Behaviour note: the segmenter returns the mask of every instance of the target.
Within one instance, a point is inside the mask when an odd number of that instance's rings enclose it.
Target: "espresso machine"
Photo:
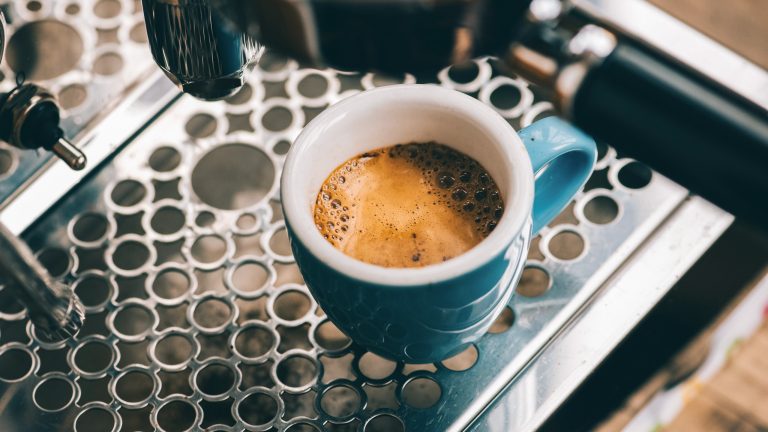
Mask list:
[[[617,150],[640,160],[729,211],[765,227],[768,220],[768,203],[753,198],[768,195],[768,114],[765,109],[723,87],[701,73],[615,30],[606,29],[575,2],[546,0],[512,2],[495,0],[384,1],[358,2],[344,0],[324,1],[303,0],[205,1],[143,1],[154,61],[186,92],[204,99],[217,99],[235,91],[245,62],[238,60],[253,58],[254,45],[226,30],[232,24],[257,41],[310,64],[355,71],[374,70],[392,74],[434,72],[450,64],[458,64],[483,55],[498,56],[512,72],[550,91],[559,113],[596,138],[610,143],[621,142]]]
[[[29,347],[0,345],[0,353],[29,351],[34,364],[45,364],[48,351],[64,350],[73,373],[46,368],[40,379],[29,373],[36,390],[53,381],[72,382],[73,394],[88,393],[87,386],[110,377],[102,393],[114,396],[111,402],[87,398],[60,411],[44,411],[45,423],[87,426],[86,415],[63,417],[66,410],[107,413],[122,421],[151,405],[148,423],[156,429],[194,418],[194,428],[204,429],[203,412],[236,412],[256,395],[273,398],[281,415],[269,421],[280,431],[308,422],[318,429],[359,417],[365,430],[375,419],[401,418],[408,428],[431,421],[440,430],[460,430],[476,420],[484,431],[480,412],[496,413],[505,400],[515,413],[506,420],[536,424],[543,412],[519,401],[534,395],[556,395],[557,378],[594,362],[569,363],[570,347],[598,351],[608,346],[596,339],[614,330],[604,328],[606,310],[623,311],[610,315],[617,329],[629,328],[663,293],[664,277],[678,276],[731,222],[730,216],[701,200],[688,199],[686,188],[764,230],[768,219],[768,189],[768,100],[752,69],[725,55],[712,65],[693,54],[699,43],[635,1],[624,4],[599,0],[405,0],[401,1],[293,0],[143,0],[141,9],[121,0],[126,20],[117,33],[121,41],[132,23],[144,22],[146,39],[143,46],[154,73],[90,135],[63,134],[53,90],[24,79],[0,103],[38,116],[28,129],[50,139],[24,139],[16,119],[16,135],[3,130],[5,120],[22,118],[0,105],[0,135],[15,148],[47,148],[63,160],[0,212],[9,228],[0,227],[0,272],[11,283],[3,287],[23,303],[27,316],[9,321],[29,332]],[[130,285],[139,275],[103,270],[113,298],[103,304],[81,303],[73,291],[100,277],[101,270],[87,270],[70,278],[71,285],[48,273],[20,236],[36,249],[62,226],[70,237],[86,203],[105,199],[108,222],[103,239],[79,241],[67,251],[101,250],[112,268],[123,246],[155,246],[142,239],[142,229],[161,241],[183,242],[180,253],[190,262],[198,236],[213,236],[223,224],[240,225],[218,208],[181,206],[195,191],[189,164],[202,165],[212,143],[231,149],[244,143],[263,149],[272,175],[278,175],[283,150],[311,113],[351,92],[341,82],[357,81],[352,92],[374,86],[374,76],[403,77],[403,82],[436,82],[488,101],[494,86],[509,82],[521,91],[519,107],[502,114],[518,127],[549,109],[611,147],[597,165],[611,187],[592,186],[572,208],[579,223],[566,219],[542,237],[540,249],[552,249],[561,234],[581,233],[585,250],[566,259],[532,257],[532,267],[550,275],[546,295],[525,298],[502,315],[500,331],[476,346],[474,367],[462,372],[438,364],[436,372],[398,363],[390,378],[365,378],[364,354],[354,344],[323,349],[320,330],[327,321],[310,298],[313,312],[299,318],[266,325],[242,320],[265,317],[246,308],[254,293],[223,298],[231,313],[222,345],[236,354],[186,362],[187,373],[166,361],[143,366],[141,358],[157,359],[171,338],[188,340],[192,354],[214,349],[204,341],[217,336],[197,323],[196,311],[218,294],[190,295],[182,303],[158,298],[151,283],[165,273],[184,273],[193,289],[204,285],[213,266],[164,262],[160,252],[144,288]],[[279,204],[269,197],[252,212],[262,225],[256,254],[229,260],[221,268],[228,288],[237,269],[251,263],[267,269],[262,308],[275,315],[282,291],[309,295],[300,278],[283,278],[292,260],[272,250],[271,240],[280,230]],[[313,364],[317,374],[334,372],[343,358],[351,372],[338,381],[361,401],[357,415],[328,415],[322,398],[337,389],[336,381],[301,388],[283,381],[284,361],[296,354]],[[227,390],[234,404],[216,411],[223,398],[204,393],[198,385],[210,365],[232,369],[238,381],[265,374],[272,377],[280,390]],[[229,117],[247,117],[251,123],[263,122],[273,107],[284,108],[294,115],[283,134],[257,124],[256,138],[222,127]],[[441,386],[444,404],[412,410],[405,394],[414,378],[430,378]],[[647,189],[622,188],[615,177],[632,157],[684,186],[655,175]],[[157,143],[177,151],[181,164],[165,173],[127,162]],[[144,129],[174,130],[197,111],[220,121],[210,136],[192,137],[154,132],[143,138]],[[131,334],[93,334],[102,323],[110,332],[128,311],[147,311],[146,347]],[[168,235],[155,233],[150,209],[183,210],[192,228]],[[263,358],[243,356],[235,344],[239,335],[262,329],[275,341]],[[107,345],[115,365],[104,372],[82,372],[79,363],[89,345]],[[615,199],[615,221],[602,225],[587,223],[587,201],[602,197]],[[154,392],[144,400],[131,401],[122,394],[125,378],[146,373]],[[51,185],[75,189],[67,174],[85,163],[85,154],[90,162],[68,204],[55,207]],[[111,196],[126,177],[148,193],[138,204],[122,204]],[[299,78],[324,76],[329,86],[319,97],[298,96]],[[301,395],[320,413],[320,420],[287,415]],[[479,70],[472,84],[461,83],[449,74],[467,64]],[[14,395],[19,414],[22,399],[43,407],[32,385]],[[374,408],[383,388],[391,390],[401,405]],[[156,189],[171,182],[181,176],[181,198]],[[271,53],[282,53],[291,58],[272,72],[267,66]],[[186,318],[198,333],[176,327],[169,311]],[[253,114],[232,101],[246,93],[251,94]],[[290,346],[300,328],[308,327],[307,345]],[[243,423],[238,412],[236,425],[212,430],[263,429]],[[235,226],[224,242],[255,233]],[[98,172],[114,160],[125,162],[121,170]],[[24,388],[23,380],[12,385],[0,379],[0,390]],[[167,411],[185,404],[195,408],[182,414]],[[204,214],[215,216],[211,226],[197,221]],[[36,226],[18,221],[26,217],[43,220]],[[194,396],[177,394],[188,382]],[[654,238],[643,251],[638,247],[644,237]],[[67,2],[49,16],[62,17]],[[39,20],[49,19],[43,2]],[[98,18],[106,29],[114,18]],[[691,253],[671,255],[675,247]],[[609,279],[623,261],[622,272]],[[538,368],[533,355],[545,360]],[[508,347],[521,347],[514,356]]]

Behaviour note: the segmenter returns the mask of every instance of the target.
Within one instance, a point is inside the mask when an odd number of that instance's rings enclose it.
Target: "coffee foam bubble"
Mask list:
[[[366,262],[391,267],[409,267],[429,265],[452,258],[468,250],[490,234],[503,214],[504,204],[496,184],[484,168],[472,158],[441,144],[432,142],[398,145],[367,152],[352,158],[340,166],[327,178],[318,194],[314,208],[314,220],[319,231],[335,247],[345,253]]]

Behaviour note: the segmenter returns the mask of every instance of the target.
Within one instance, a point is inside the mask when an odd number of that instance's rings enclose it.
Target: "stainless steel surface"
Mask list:
[[[238,32],[229,24],[224,21],[214,9],[210,0],[143,0],[144,12],[149,44],[156,62],[183,91],[203,100],[217,100],[233,95],[243,84],[243,74],[251,63],[256,61],[262,50],[260,46],[249,36]]]
[[[24,242],[8,231],[4,225],[0,224],[0,277],[4,278],[6,288],[15,298],[26,306],[30,319],[46,338],[57,340],[66,339],[77,333],[82,325],[84,314],[83,308],[76,297],[68,286],[52,278]]]
[[[518,293],[488,336],[457,358],[435,365],[411,365],[387,361],[365,352],[335,331],[308,293],[288,248],[278,200],[277,180],[285,153],[302,126],[329,104],[362,90],[393,81],[370,74],[363,76],[326,70],[299,69],[297,63],[269,55],[248,79],[246,88],[226,102],[204,103],[183,96],[90,179],[51,167],[1,213],[0,218],[46,256],[56,256],[54,272],[62,281],[71,282],[86,304],[86,326],[72,341],[56,344],[39,337],[19,307],[1,301],[0,361],[21,356],[30,360],[11,377],[0,371],[0,389],[7,403],[4,430],[16,430],[29,418],[36,418],[38,430],[85,429],[85,425],[116,430],[208,428],[215,430],[283,430],[302,421],[325,429],[396,430],[401,423],[409,430],[441,430],[465,428],[587,303],[621,264],[683,203],[687,191],[603,146],[594,176],[568,209],[535,240]],[[552,105],[538,98],[536,90],[521,80],[500,76],[487,58],[439,73],[439,84],[464,91],[495,107],[516,128],[552,113]],[[131,138],[125,130],[143,124],[131,116],[110,115],[104,129],[96,128],[89,145],[104,155],[119,147],[108,133],[119,129],[116,141]],[[55,194],[43,194],[45,203],[38,203],[36,192],[73,186],[86,180],[33,226],[29,223],[56,202]],[[169,86],[162,76],[124,109],[138,117],[152,85],[164,96]],[[41,395],[55,384],[68,390],[50,400]],[[407,75],[398,81],[414,82]]]
[[[508,388],[468,429],[475,431],[535,431],[642,319],[666,294],[669,289],[725,230],[734,218],[701,198],[691,197],[670,215],[669,219],[644,242],[570,322],[562,328],[555,341],[542,349],[535,361],[513,378]]]
[[[112,109],[115,102],[127,89],[145,79],[155,68],[147,45],[141,9],[133,0],[7,0],[3,2],[7,22],[5,57],[0,65],[0,92],[7,92],[16,86],[17,72],[24,71],[26,79],[51,91],[62,107],[62,126],[64,136],[77,143],[81,141],[78,137],[96,117]],[[0,143],[0,175],[0,207],[53,158],[48,152],[24,151]]]
[[[768,72],[709,38],[648,2],[640,0],[568,0],[577,10],[589,18],[646,43],[658,50],[706,75],[730,89],[768,110]]]
[[[0,220],[14,235],[20,235],[69,192],[74,187],[123,146],[149,122],[178,97],[179,93],[161,72],[156,71],[116,106],[101,122],[86,133],[77,143],[80,148],[87,152],[90,162],[83,170],[73,171],[61,161],[51,161],[42,172],[18,187],[19,193],[12,195],[4,204],[0,204]]]

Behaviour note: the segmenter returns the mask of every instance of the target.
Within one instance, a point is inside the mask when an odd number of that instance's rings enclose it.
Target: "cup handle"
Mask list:
[[[584,184],[592,172],[597,152],[594,140],[566,122],[555,117],[549,117],[538,121],[518,132],[531,159],[535,181],[535,194],[533,206],[533,233],[535,234],[557,216]]]

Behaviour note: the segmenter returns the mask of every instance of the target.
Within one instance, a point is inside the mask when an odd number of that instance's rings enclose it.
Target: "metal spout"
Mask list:
[[[252,38],[230,27],[218,14],[208,0],[142,0],[149,43],[155,62],[181,90],[203,100],[219,100],[236,93],[243,84],[243,75],[247,67],[258,59],[262,50],[259,44]]]

